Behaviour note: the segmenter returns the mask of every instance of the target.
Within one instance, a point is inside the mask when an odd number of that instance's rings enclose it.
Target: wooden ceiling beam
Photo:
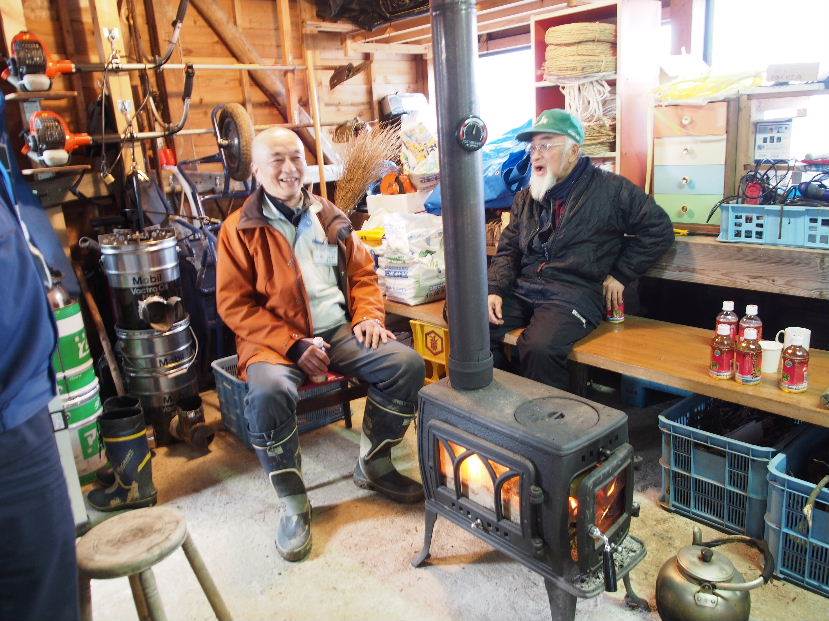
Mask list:
[[[423,17],[411,18],[387,25],[381,34],[366,33],[362,38],[364,42],[374,42],[378,43],[391,42],[388,37],[431,29],[431,20],[428,15]],[[478,16],[485,15],[494,11],[505,10],[531,4],[536,4],[538,0],[485,0],[477,2],[476,8]]]
[[[238,62],[248,64],[267,64],[238,27],[234,26],[230,17],[216,0],[190,0],[190,4],[196,9],[207,24],[212,29]],[[251,79],[277,108],[283,118],[289,118],[289,102],[285,82],[276,71],[255,70],[250,72]],[[301,128],[296,131],[302,141],[312,153],[316,152],[316,139],[322,139],[324,146],[325,163],[336,161],[337,155],[333,147],[323,134],[317,137],[307,128]],[[302,106],[296,105],[296,120],[301,124],[308,124],[313,122],[312,118]]]
[[[477,16],[478,34],[483,34],[527,23],[532,15],[549,11],[559,6],[566,7],[566,0],[525,0],[518,2],[505,3],[501,2],[501,6],[493,7],[483,10],[479,10]],[[428,43],[431,38],[431,26],[427,25],[423,27],[411,28],[372,41],[378,43],[412,43],[419,44]]]

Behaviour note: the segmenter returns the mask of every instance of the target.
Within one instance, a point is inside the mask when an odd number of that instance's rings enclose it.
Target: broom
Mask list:
[[[384,162],[398,157],[401,149],[400,135],[397,129],[386,127],[369,131],[363,131],[348,142],[345,150],[343,172],[335,190],[335,203],[346,215],[351,213],[365,194],[370,184],[380,176],[381,167]]]

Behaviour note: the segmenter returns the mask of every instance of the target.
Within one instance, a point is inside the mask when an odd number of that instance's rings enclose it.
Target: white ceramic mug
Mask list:
[[[762,349],[761,373],[766,374],[776,374],[779,367],[783,344],[775,340],[761,340],[760,345]]]
[[[792,338],[796,333],[803,337],[803,347],[808,350],[809,348],[811,331],[808,329],[800,327],[788,327],[784,330],[780,330],[776,335],[775,339],[785,347],[791,346]],[[781,341],[781,335],[783,336]]]

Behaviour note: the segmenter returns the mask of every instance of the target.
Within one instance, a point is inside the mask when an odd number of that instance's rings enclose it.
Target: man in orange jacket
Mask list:
[[[359,487],[375,490],[399,502],[417,502],[424,496],[421,484],[399,473],[391,461],[391,448],[400,443],[415,414],[417,394],[424,381],[424,362],[417,353],[395,341],[394,335],[384,327],[384,307],[371,254],[353,232],[349,219],[329,201],[312,195],[302,188],[305,170],[304,147],[295,133],[283,128],[271,128],[254,139],[252,169],[260,187],[222,224],[217,275],[217,301],[219,313],[236,336],[239,374],[250,385],[244,412],[255,451],[276,492],[282,509],[276,535],[276,550],[290,562],[304,558],[311,551],[310,507],[301,473],[296,411],[298,387],[309,378],[325,375],[329,370],[359,378],[371,384],[365,408],[360,456],[352,478]]]

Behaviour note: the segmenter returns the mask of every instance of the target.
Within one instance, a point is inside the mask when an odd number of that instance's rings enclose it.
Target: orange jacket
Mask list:
[[[223,224],[220,232],[217,271],[217,309],[223,320],[236,336],[239,378],[246,379],[246,367],[253,363],[294,364],[285,356],[292,345],[300,339],[314,336],[310,307],[302,276],[291,246],[285,237],[267,223],[262,211],[262,187],[248,197],[241,208],[229,216]],[[339,257],[336,276],[348,305],[348,316],[354,324],[369,319],[385,321],[384,305],[372,257],[366,247],[354,234],[350,221],[332,202],[309,194],[310,200],[321,204],[322,208],[317,215],[330,243],[338,245]]]

